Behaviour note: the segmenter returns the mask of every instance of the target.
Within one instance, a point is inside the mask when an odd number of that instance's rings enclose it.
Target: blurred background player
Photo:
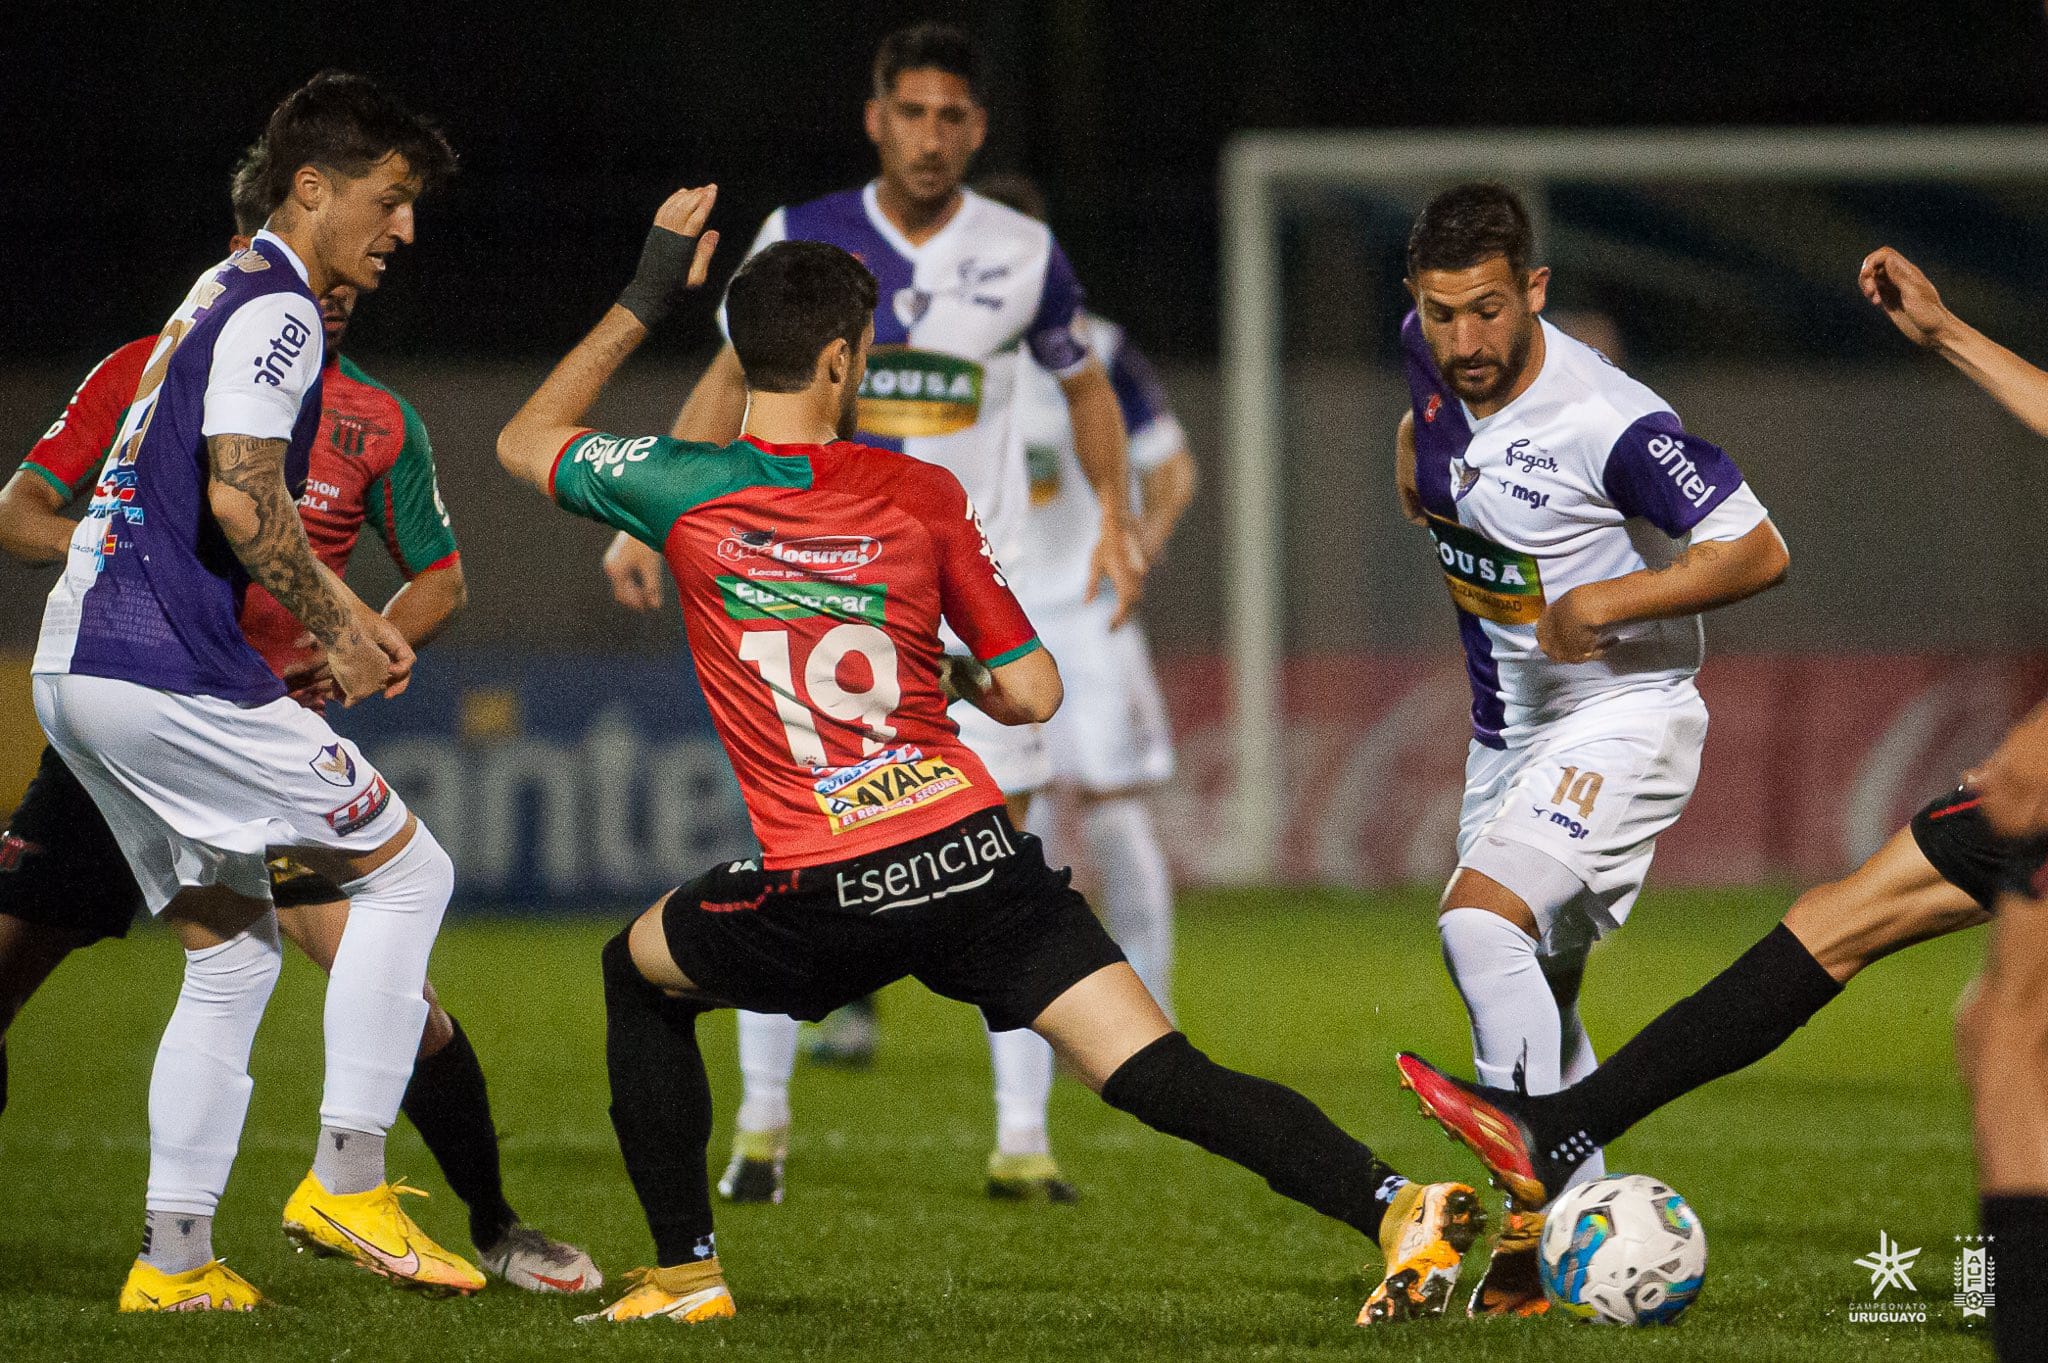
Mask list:
[[[1402,327],[1412,404],[1398,431],[1399,496],[1405,515],[1428,530],[1452,593],[1474,698],[1456,871],[1441,900],[1439,930],[1445,961],[1470,1014],[1480,1082],[1541,1095],[1589,1073],[1597,1062],[1576,1007],[1590,945],[1624,921],[1644,882],[1658,834],[1678,819],[1696,782],[1708,716],[1693,682],[1704,652],[1699,612],[1743,599],[1782,580],[1788,554],[1764,510],[1727,454],[1686,430],[1658,395],[1542,320],[1549,270],[1532,266],[1534,239],[1521,201],[1500,185],[1464,184],[1436,196],[1415,223],[1408,246],[1408,282],[1417,307]],[[1473,1315],[1545,1310],[1535,1262],[1540,1212],[1511,1207],[1487,1274],[1471,1297]],[[1580,1167],[1581,1178],[1602,1172],[1596,1151]]]
[[[1053,375],[1032,363],[1021,378],[1016,414],[1030,476],[1030,508],[1017,554],[1004,560],[1016,593],[1061,667],[1067,697],[1044,731],[1055,783],[1075,796],[1081,842],[1095,871],[1106,925],[1155,999],[1170,1013],[1174,889],[1150,799],[1174,771],[1171,728],[1142,623],[1135,617],[1112,629],[1117,602],[1109,592],[1089,593],[1089,552],[1100,521],[1100,509],[1075,453],[1068,405]],[[1138,496],[1137,536],[1149,566],[1157,561],[1195,493],[1198,474],[1183,431],[1150,364],[1115,323],[1087,313],[1088,346],[1108,374],[1122,414]],[[974,186],[981,194],[1043,222],[1047,218],[1043,192],[1029,177],[1013,173],[984,177]],[[1044,840],[1055,865],[1070,859],[1059,841],[1053,800],[1034,801],[1031,830]]]
[[[877,52],[864,122],[881,167],[868,185],[776,210],[760,228],[749,254],[783,239],[826,240],[857,255],[880,280],[876,353],[859,398],[862,441],[942,465],[961,479],[981,513],[998,561],[1007,565],[1021,544],[1029,485],[1013,408],[1024,370],[1023,351],[1055,377],[1068,403],[1078,459],[1102,506],[1088,576],[1114,590],[1116,623],[1137,604],[1144,570],[1129,509],[1129,475],[1122,422],[1108,376],[1086,348],[1079,283],[1056,241],[1043,225],[962,187],[986,133],[981,53],[965,32],[924,23],[889,34]],[[780,1201],[790,1118],[789,1086],[799,1034],[794,1019],[741,1014],[739,1047],[745,1094],[722,1192],[738,1201]],[[1075,1194],[1053,1161],[1046,1125],[1053,1055],[1035,1035],[991,1032],[998,1134],[987,1168],[990,1195],[1071,1200]],[[1010,799],[1012,822],[1024,827],[1030,794],[1047,784],[1051,770],[1037,726],[1000,726],[966,705],[953,711],[963,737]],[[672,430],[676,437],[723,444],[739,433],[747,392],[729,343],[693,389]],[[661,601],[659,556],[620,535],[605,562],[621,601],[650,610]]]
[[[1408,1182],[1293,1090],[1218,1067],[1174,1029],[1081,898],[1004,814],[1002,794],[946,717],[942,672],[959,672],[937,632],[944,617],[983,669],[968,698],[1001,724],[1042,722],[1060,705],[1060,674],[1005,582],[970,498],[949,471],[846,441],[874,327],[875,278],[847,253],[825,242],[775,242],[739,270],[728,293],[729,326],[750,396],[743,438],[723,444],[601,434],[580,423],[607,383],[684,288],[702,284],[717,234],[702,232],[716,188],[677,191],[660,209],[633,282],[499,435],[500,463],[564,508],[660,547],[677,584],[696,672],[743,791],[763,857],[723,865],[661,897],[603,949],[613,1126],[656,1243],[657,1267],[634,1272],[634,1289],[589,1320],[702,1322],[735,1314],[717,1253],[705,1160],[713,1120],[696,1019],[710,1009],[746,1004],[812,1017],[909,974],[939,993],[981,1007],[992,1028],[1035,1028],[1109,1104],[1263,1175],[1274,1188],[1381,1241],[1387,1272],[1359,1315],[1360,1324],[1442,1314],[1461,1257],[1485,1219],[1470,1187]],[[859,532],[880,549],[845,567],[734,551]]]
[[[430,641],[459,613],[468,595],[451,521],[441,500],[427,430],[408,402],[368,376],[340,351],[359,295],[350,284],[337,284],[320,301],[326,351],[321,377],[321,416],[299,510],[316,558],[341,575],[365,523],[370,524],[405,580],[382,611],[415,649]],[[53,749],[45,748],[35,780],[0,836],[0,1111],[6,1107],[4,1035],[8,1024],[69,952],[125,933],[143,897],[103,818]],[[481,1063],[459,1023],[441,1006],[430,983],[420,1051],[402,1106],[469,1211],[470,1231],[483,1268],[529,1291],[594,1291],[602,1280],[586,1254],[522,1224],[504,1196],[496,1131]],[[0,495],[0,548],[29,564],[61,561],[75,526],[61,511],[91,486],[158,339],[151,335],[124,346],[97,365]],[[324,651],[269,591],[252,585],[240,621],[246,637],[301,702],[320,709],[335,692]],[[328,877],[281,855],[268,864],[280,930],[324,971],[330,969],[346,923],[347,898]],[[236,228],[230,251],[245,250],[274,207],[266,148],[259,142],[236,170],[231,191]]]
[[[425,967],[453,886],[450,859],[376,771],[314,712],[297,704],[240,630],[241,597],[252,580],[266,586],[325,648],[335,688],[346,701],[403,689],[414,657],[403,636],[313,556],[296,504],[319,423],[324,340],[319,299],[338,283],[374,290],[393,251],[414,239],[413,200],[454,167],[442,135],[363,78],[327,72],[292,93],[272,114],[265,132],[274,213],[249,246],[201,275],[160,335],[47,603],[32,672],[36,711],[55,748],[108,822],[151,910],[170,924],[186,951],[184,985],[158,1048],[149,1097],[151,1151],[143,1247],[119,1295],[122,1310],[253,1309],[261,1294],[212,1254],[211,1221],[234,1159],[250,1093],[248,1054],[281,964],[265,851],[284,846],[343,887],[351,906],[326,989],[324,1090],[313,1166],[284,1208],[286,1234],[400,1281],[438,1291],[476,1291],[483,1276],[418,1230],[384,1177],[384,1141],[411,1073],[426,1016]]]

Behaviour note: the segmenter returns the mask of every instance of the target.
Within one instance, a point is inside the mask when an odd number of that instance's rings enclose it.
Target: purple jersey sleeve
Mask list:
[[[1109,360],[1108,373],[1128,432],[1135,433],[1144,429],[1168,411],[1164,388],[1149,361],[1125,338],[1115,349]]]
[[[1040,305],[1026,331],[1025,340],[1036,363],[1063,379],[1078,370],[1090,355],[1079,328],[1083,291],[1062,249],[1055,240],[1051,243]]]
[[[1743,476],[1725,451],[1696,435],[1686,432],[1675,414],[1666,411],[1650,413],[1631,424],[1612,445],[1601,480],[1612,503],[1626,515],[1644,518],[1672,537],[1683,536],[1741,485]]]

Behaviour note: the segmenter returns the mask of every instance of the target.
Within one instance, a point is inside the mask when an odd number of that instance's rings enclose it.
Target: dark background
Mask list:
[[[858,120],[875,40],[895,25],[930,16],[963,21],[982,37],[991,54],[992,137],[981,167],[1030,169],[1049,185],[1059,230],[1096,303],[1164,358],[1208,358],[1216,352],[1216,162],[1233,128],[1995,123],[2048,119],[2048,52],[2041,4],[1891,0],[1829,5],[1610,3],[1493,5],[1404,3],[1176,5],[1047,0],[1020,4],[558,4],[511,14],[494,5],[12,5],[0,30],[0,220],[12,266],[0,275],[0,359],[82,365],[165,316],[227,236],[226,173],[278,97],[324,64],[363,70],[443,122],[465,162],[461,178],[423,206],[420,240],[361,318],[357,345],[384,357],[555,353],[615,292],[654,205],[677,183],[717,179],[730,266],[769,207],[863,180],[873,166]],[[711,337],[703,316],[672,328],[660,345],[701,350]]]

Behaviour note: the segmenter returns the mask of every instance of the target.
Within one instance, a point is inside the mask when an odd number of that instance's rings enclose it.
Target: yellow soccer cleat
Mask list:
[[[1382,1224],[1381,1245],[1385,1262],[1385,1277],[1368,1298],[1357,1318],[1361,1326],[1400,1320],[1435,1318],[1443,1314],[1456,1283],[1463,1254],[1484,1232],[1486,1216],[1475,1190],[1460,1182],[1408,1183],[1394,1197]]]
[[[578,1323],[611,1322],[665,1319],[688,1325],[735,1316],[737,1310],[716,1256],[696,1263],[660,1268],[629,1269],[627,1279],[634,1284],[624,1296],[602,1311],[577,1317]]]
[[[437,1294],[471,1294],[485,1287],[486,1277],[468,1261],[438,1245],[415,1224],[399,1204],[399,1194],[427,1196],[422,1190],[389,1182],[360,1194],[330,1194],[310,1171],[286,1203],[283,1216],[284,1235],[302,1251],[344,1256],[364,1268],[406,1286]]]
[[[1539,1248],[1545,1219],[1543,1213],[1519,1210],[1510,1198],[1503,1226],[1486,1271],[1468,1301],[1467,1314],[1472,1317],[1493,1316],[1533,1317],[1548,1312],[1550,1304],[1540,1280]]]
[[[987,1166],[986,1194],[992,1199],[1002,1201],[1026,1201],[1041,1200],[1055,1204],[1072,1204],[1081,1200],[1078,1189],[1063,1177],[1055,1160],[1050,1154],[1007,1155],[997,1151],[990,1154]]]
[[[216,1259],[196,1269],[169,1275],[138,1258],[131,1268],[119,1294],[118,1310],[122,1312],[163,1311],[202,1311],[225,1310],[246,1312],[268,1303],[254,1286]]]

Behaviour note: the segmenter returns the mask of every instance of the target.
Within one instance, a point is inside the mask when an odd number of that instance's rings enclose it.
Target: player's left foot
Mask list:
[[[1590,1144],[1575,1139],[1547,1149],[1521,1110],[1530,1101],[1522,1095],[1472,1084],[1452,1077],[1417,1056],[1405,1052],[1396,1057],[1402,1086],[1414,1093],[1424,1114],[1436,1120],[1448,1134],[1468,1147],[1488,1169],[1496,1183],[1523,1208],[1542,1209],[1564,1186],[1573,1170],[1592,1150]]]
[[[815,1063],[845,1068],[865,1068],[873,1063],[879,1038],[876,1006],[872,997],[865,997],[839,1008],[813,1027],[807,1029],[801,1045],[805,1057]]]
[[[771,1130],[754,1132],[736,1129],[731,1159],[717,1186],[720,1195],[729,1201],[737,1203],[780,1204],[784,1198],[784,1169],[786,1157],[788,1130],[786,1126]]]
[[[1544,1213],[1522,1211],[1509,1202],[1500,1236],[1495,1246],[1485,1274],[1469,1299],[1467,1313],[1469,1317],[1500,1316],[1532,1317],[1547,1312],[1550,1306],[1541,1284],[1538,1252],[1544,1223]]]
[[[1486,1215],[1476,1192],[1469,1185],[1453,1182],[1426,1184],[1410,1183],[1396,1193],[1384,1218],[1380,1237],[1386,1275],[1364,1303],[1356,1322],[1362,1326],[1412,1319],[1441,1317],[1448,1305],[1465,1251],[1484,1233]]]
[[[119,1312],[174,1311],[250,1311],[267,1302],[257,1289],[218,1259],[182,1273],[168,1274],[137,1258],[118,1296]]]
[[[467,1295],[485,1287],[486,1277],[467,1261],[437,1244],[411,1219],[398,1202],[400,1194],[426,1197],[426,1192],[405,1185],[385,1183],[362,1193],[330,1194],[310,1171],[287,1202],[282,1219],[285,1236],[301,1250],[347,1257],[361,1267],[404,1285],[432,1293]]]
[[[496,1243],[488,1247],[479,1247],[478,1268],[512,1285],[532,1292],[569,1294],[595,1291],[602,1287],[604,1278],[586,1251],[552,1238],[521,1222],[515,1222]]]
[[[735,1316],[736,1309],[731,1293],[725,1283],[716,1257],[701,1262],[664,1268],[640,1268],[629,1270],[626,1277],[634,1284],[624,1296],[602,1311],[576,1317],[578,1323],[665,1319],[688,1325]]]
[[[1051,1154],[1013,1155],[992,1152],[988,1161],[986,1190],[989,1197],[996,1200],[1019,1201],[1041,1200],[1057,1204],[1070,1204],[1080,1201],[1079,1189],[1063,1178]]]

